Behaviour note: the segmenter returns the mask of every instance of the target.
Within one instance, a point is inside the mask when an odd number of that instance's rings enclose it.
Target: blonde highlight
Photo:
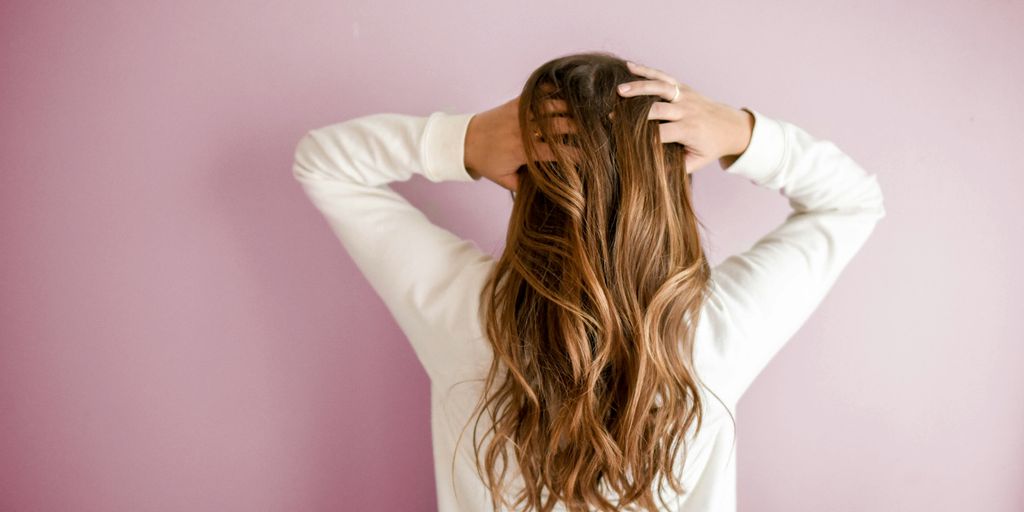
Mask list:
[[[494,356],[483,382],[483,391],[471,417],[475,468],[489,489],[494,509],[551,511],[559,501],[569,511],[620,510],[628,506],[655,511],[665,483],[680,496],[686,492],[675,464],[687,456],[686,433],[703,425],[704,407],[693,357],[695,332],[711,275],[692,202],[692,176],[685,171],[683,146],[661,143],[657,121],[646,118],[655,97],[647,95],[624,98],[615,93],[616,84],[636,79],[621,58],[600,51],[557,57],[533,71],[522,89],[519,116],[527,159],[514,200],[505,247],[480,292],[480,321]],[[579,130],[570,137],[560,137],[543,105],[549,99],[562,99]],[[525,484],[511,501],[505,495],[505,481],[513,462]],[[556,161],[541,161],[534,131],[550,143]],[[490,425],[479,439],[478,424],[486,417]]]

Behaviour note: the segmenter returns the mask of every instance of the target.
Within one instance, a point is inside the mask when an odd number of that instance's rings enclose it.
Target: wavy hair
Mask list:
[[[484,380],[484,390],[471,416],[476,469],[490,491],[493,505],[549,512],[560,501],[569,511],[618,510],[630,505],[655,510],[654,483],[660,501],[665,480],[678,495],[687,492],[673,467],[687,456],[686,432],[693,424],[699,431],[704,413],[693,361],[694,334],[711,276],[691,199],[692,175],[685,170],[683,145],[661,143],[657,120],[647,120],[654,95],[620,96],[614,88],[622,82],[643,79],[631,73],[624,60],[604,51],[566,55],[546,62],[530,75],[520,95],[519,120],[528,164],[521,167],[505,247],[480,293],[481,324],[495,356]],[[504,493],[511,460],[519,468],[524,485],[511,504]],[[541,161],[533,134],[536,129],[549,144],[556,160]],[[569,116],[578,129],[570,134],[559,133],[555,123],[559,115]],[[563,100],[567,110],[555,115],[545,107],[551,99]],[[479,422],[486,412],[492,424],[478,440]],[[618,497],[615,503],[605,494],[609,489]]]

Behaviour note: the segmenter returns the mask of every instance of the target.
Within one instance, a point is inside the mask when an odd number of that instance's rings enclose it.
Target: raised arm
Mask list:
[[[494,260],[472,243],[431,222],[424,214],[386,184],[420,175],[433,182],[474,180],[464,165],[464,141],[472,114],[450,114],[438,111],[427,117],[390,113],[373,114],[314,129],[303,136],[295,148],[293,174],[360,270],[383,301],[413,345],[418,358],[432,378],[457,366],[468,349],[464,341],[474,334],[472,327],[476,319],[476,287]]]
[[[736,403],[764,367],[805,322],[829,291],[842,271],[865,242],[880,219],[884,217],[883,197],[876,175],[870,175],[832,142],[815,138],[797,126],[765,115],[753,109],[743,108],[754,116],[754,125],[748,147],[739,157],[722,160],[724,172],[748,179],[752,183],[777,191],[788,199],[792,210],[781,224],[762,237],[747,250],[730,256],[713,268],[711,296],[702,313],[702,327],[710,329],[711,346],[698,347],[716,362],[709,372],[713,390]]]

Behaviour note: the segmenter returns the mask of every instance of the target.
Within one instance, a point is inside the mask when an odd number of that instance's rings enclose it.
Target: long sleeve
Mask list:
[[[791,210],[784,221],[744,251],[730,256],[713,268],[711,293],[704,310],[711,345],[700,349],[709,351],[716,362],[712,380],[734,405],[767,364],[805,322],[827,294],[845,267],[864,244],[879,220],[885,216],[882,193],[876,175],[870,175],[831,141],[816,139],[798,126],[766,116],[752,109],[743,108],[754,115],[755,122],[748,147],[738,158],[722,167],[725,172],[746,178],[751,183],[777,191],[788,200]]]
[[[431,222],[423,213],[386,184],[410,179],[415,172],[432,182],[453,181],[475,181],[464,166],[464,142],[471,114],[450,114],[436,111],[427,117],[390,113],[373,114],[311,130],[301,138],[295,149],[293,174],[317,209],[321,212],[356,265],[375,290],[409,340],[430,378],[448,372],[448,365],[458,363],[460,346],[473,331],[467,328],[476,321],[478,284],[494,260],[474,244]]]

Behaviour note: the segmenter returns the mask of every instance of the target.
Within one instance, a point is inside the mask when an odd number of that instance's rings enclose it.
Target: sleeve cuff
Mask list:
[[[428,116],[424,132],[423,147],[424,174],[427,179],[433,182],[452,181],[475,181],[466,168],[464,163],[465,149],[465,139],[470,119],[476,113],[451,114],[443,112],[434,112]]]
[[[782,163],[786,149],[785,135],[781,123],[753,109],[745,107],[741,109],[753,114],[755,120],[749,144],[745,151],[727,167],[722,170],[728,173],[745,177],[759,185],[764,185],[777,175]]]

